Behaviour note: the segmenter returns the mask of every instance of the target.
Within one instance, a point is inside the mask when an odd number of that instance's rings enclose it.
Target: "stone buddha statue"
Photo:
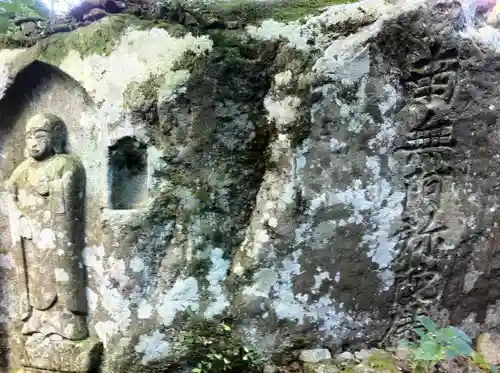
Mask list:
[[[88,330],[86,322],[87,306],[85,294],[85,274],[82,259],[84,232],[85,171],[82,164],[78,158],[65,152],[67,137],[66,127],[62,120],[52,114],[38,114],[27,120],[25,136],[27,157],[14,171],[8,181],[7,186],[10,196],[10,225],[15,263],[19,302],[19,321],[22,325],[22,334],[28,336],[36,333],[72,341],[82,340],[88,337]]]

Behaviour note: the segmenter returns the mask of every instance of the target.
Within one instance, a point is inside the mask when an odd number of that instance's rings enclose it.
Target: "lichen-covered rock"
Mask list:
[[[304,362],[309,362],[313,363],[325,360],[331,359],[331,354],[329,350],[325,349],[314,349],[312,350],[305,350],[301,351],[300,356],[300,360]]]
[[[342,371],[341,368],[336,365],[332,362],[317,362],[315,363],[308,363],[304,364],[304,373],[339,373]]]
[[[414,315],[430,315],[475,331],[497,329],[495,266],[497,187],[493,179],[498,172],[497,53],[465,34],[462,8],[455,2],[402,1],[396,4],[371,0],[329,7],[299,22],[265,21],[239,28],[209,21],[205,12],[196,22],[171,16],[170,23],[139,20],[129,15],[107,17],[70,33],[53,35],[27,50],[0,50],[0,117],[2,136],[0,179],[6,180],[23,159],[25,120],[40,111],[58,115],[68,126],[69,152],[80,158],[87,176],[83,255],[88,279],[86,287],[90,336],[103,342],[104,372],[149,372],[187,369],[206,362],[209,344],[220,357],[228,351],[237,358],[227,361],[260,363],[296,349],[364,348],[364,341],[390,341],[404,336]],[[16,269],[11,259],[5,192],[1,197],[0,215],[2,279]],[[2,288],[3,320],[10,333],[18,333],[15,283]],[[15,351],[9,356],[13,367],[20,362]],[[333,366],[320,361],[323,370],[335,371]],[[359,369],[378,369],[363,362]]]
[[[500,336],[495,333],[483,333],[478,336],[476,344],[478,352],[483,355],[487,362],[494,365],[500,365]]]

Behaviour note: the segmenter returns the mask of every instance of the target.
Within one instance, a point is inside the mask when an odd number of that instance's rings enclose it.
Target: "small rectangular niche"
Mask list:
[[[120,210],[127,210],[139,208],[147,201],[148,195],[148,172],[147,145],[139,141],[134,137],[127,137],[118,140],[114,145],[108,148],[108,169],[109,199],[111,209]]]

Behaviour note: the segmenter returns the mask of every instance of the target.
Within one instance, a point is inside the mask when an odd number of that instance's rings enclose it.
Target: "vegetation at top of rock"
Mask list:
[[[57,65],[65,58],[70,50],[75,50],[79,52],[82,58],[95,53],[97,54],[108,55],[119,40],[125,29],[130,26],[140,28],[156,26],[156,22],[141,20],[131,15],[123,14],[110,16],[88,26],[77,29],[70,33],[57,33],[45,39],[40,40],[37,46],[41,61],[48,62]]]
[[[0,2],[0,33],[4,33],[10,28],[14,26],[14,19],[17,18],[30,17],[47,18],[49,15],[49,9],[39,0],[11,0],[5,1],[6,0]]]
[[[249,347],[244,344],[236,335],[232,327],[225,322],[216,320],[211,321],[206,319],[189,308],[188,307],[184,315],[186,321],[177,338],[184,348],[189,351],[188,358],[188,363],[192,367],[192,373],[221,373],[225,372],[230,373],[255,373],[260,371],[257,354]]]
[[[71,33],[66,33],[56,34],[46,39],[40,41],[39,46],[41,59],[49,63],[57,64],[62,61],[69,51],[73,49],[79,52],[83,57],[94,53],[98,53],[108,55],[118,40],[123,31],[128,25],[128,19],[121,15],[110,17],[100,22],[95,23],[86,27],[75,30]]]
[[[299,20],[309,15],[315,15],[323,8],[336,4],[355,2],[355,0],[274,0],[263,2],[252,0],[241,0],[227,1],[179,0],[171,1],[165,1],[152,4],[142,1],[135,3],[126,3],[120,12],[131,15],[138,22],[147,20],[150,24],[154,22],[154,27],[161,27],[176,35],[185,31],[198,35],[217,29],[226,29],[231,30],[242,29],[249,24],[256,24],[265,19],[272,19],[283,22]],[[105,17],[112,17],[113,12],[109,13],[96,2],[90,9],[86,3],[76,7],[69,13],[56,19],[47,20],[49,12],[46,8],[38,5],[38,0],[9,0],[12,2],[0,3],[0,48],[7,47],[28,47],[55,34],[67,35],[67,32],[89,27],[94,22]],[[100,39],[97,43],[98,53],[100,48],[109,51],[109,43],[102,44]],[[51,39],[50,43],[56,43],[67,36],[59,36]],[[80,45],[85,49],[93,48]],[[6,4],[3,10],[1,4]],[[83,38],[85,42],[89,38]]]
[[[409,348],[412,372],[417,373],[430,373],[435,371],[435,367],[444,362],[448,362],[460,359],[466,359],[466,362],[484,372],[499,373],[498,368],[487,362],[484,356],[473,349],[472,344],[472,339],[462,331],[454,326],[450,326],[439,328],[435,322],[428,318],[420,318],[417,325],[413,328],[413,332],[418,336],[417,342],[401,341],[401,344]]]
[[[354,2],[356,0],[279,0],[263,2],[254,0],[235,0],[233,1],[218,1],[208,2],[196,1],[187,6],[191,8],[195,8],[197,12],[210,16],[211,15],[229,21],[237,22],[239,24],[247,24],[256,23],[262,20],[271,18],[281,22],[287,22],[297,20],[308,15],[312,15],[320,9],[331,5]]]

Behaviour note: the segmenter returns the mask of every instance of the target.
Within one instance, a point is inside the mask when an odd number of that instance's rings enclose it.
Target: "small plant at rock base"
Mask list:
[[[413,329],[414,333],[419,337],[417,342],[404,341],[400,343],[408,347],[412,358],[412,371],[415,373],[431,373],[438,362],[450,361],[460,357],[468,358],[470,363],[481,369],[485,372],[499,373],[497,368],[486,361],[482,355],[473,350],[471,338],[458,328],[451,326],[442,328],[438,328],[435,322],[429,318],[423,317],[418,320],[419,325]]]
[[[186,313],[187,319],[186,328],[180,331],[180,339],[182,343],[190,352],[189,363],[193,366],[192,373],[222,373],[241,372],[250,373],[259,371],[257,354],[240,340],[235,335],[232,327],[224,322],[211,321],[207,320],[188,309]]]

